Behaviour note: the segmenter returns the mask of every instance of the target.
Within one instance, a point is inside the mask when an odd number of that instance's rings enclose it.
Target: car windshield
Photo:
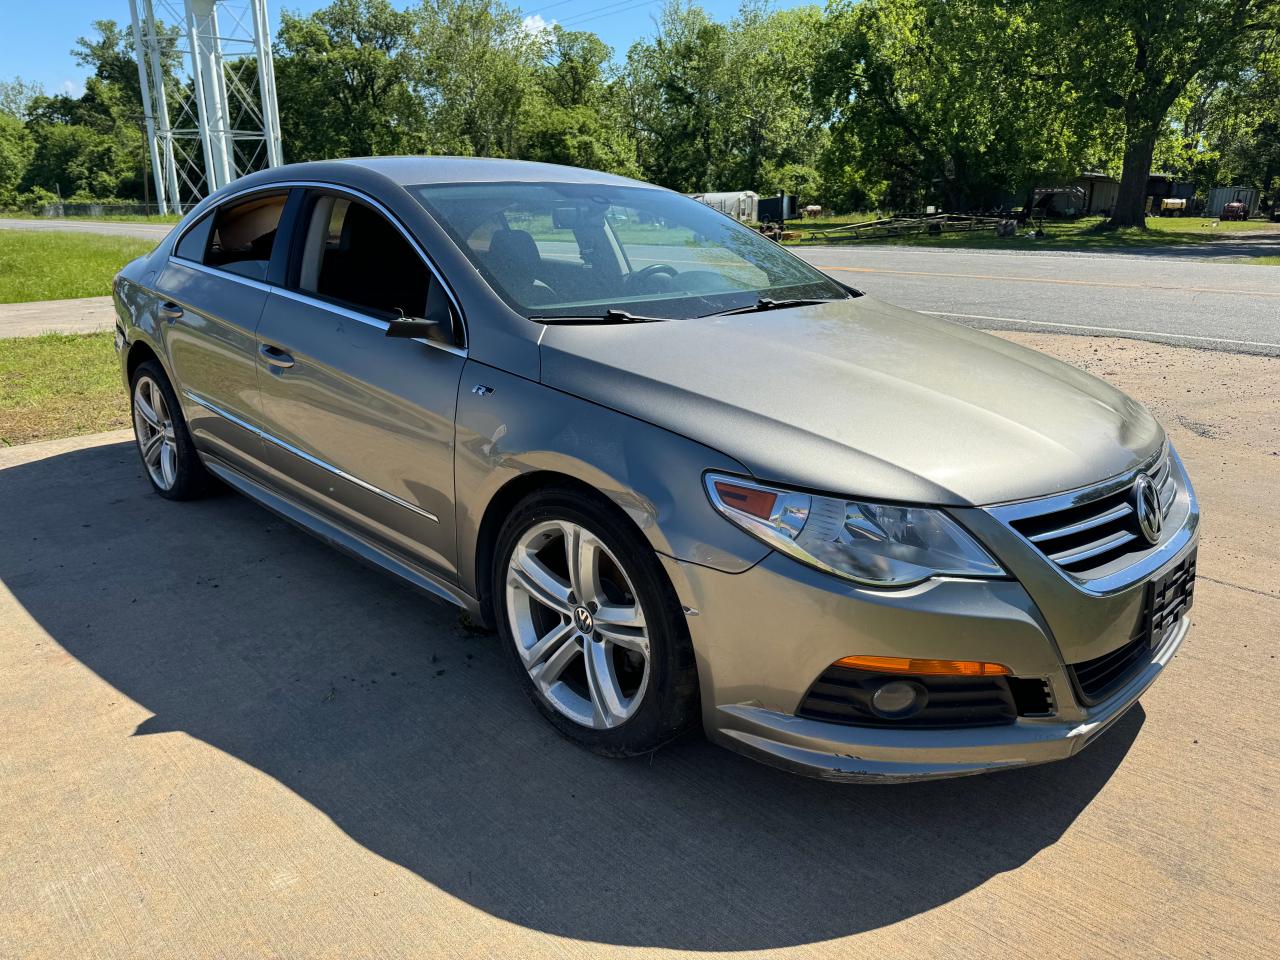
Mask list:
[[[492,287],[514,309],[532,319],[608,320],[610,310],[645,319],[682,319],[750,307],[765,299],[781,306],[788,300],[846,299],[848,293],[829,278],[754,231],[692,199],[662,189],[599,184],[519,183],[426,184],[409,188],[452,238]]]

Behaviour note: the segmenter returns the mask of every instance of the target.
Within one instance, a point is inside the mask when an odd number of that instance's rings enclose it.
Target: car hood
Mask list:
[[[734,457],[759,479],[855,496],[948,505],[979,505],[1034,497],[1090,484],[1132,468],[1163,443],[1163,429],[1142,406],[1109,385],[1073,367],[1003,339],[863,296],[845,301],[734,316],[642,324],[547,327],[541,338],[541,377],[545,384],[669,429]]]

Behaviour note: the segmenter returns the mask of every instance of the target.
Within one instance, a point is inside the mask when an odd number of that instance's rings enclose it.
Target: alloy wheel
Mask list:
[[[174,422],[160,387],[153,378],[144,375],[138,378],[133,392],[133,416],[136,437],[144,463],[154,484],[161,489],[167,491],[172,489],[177,479],[177,444]]]
[[[588,529],[570,521],[554,520],[535,524],[519,538],[509,559],[506,580],[506,610],[519,657],[542,697],[561,714],[579,724],[594,729],[614,729],[635,715],[645,694],[650,675],[650,642],[643,611],[629,576],[613,553]]]

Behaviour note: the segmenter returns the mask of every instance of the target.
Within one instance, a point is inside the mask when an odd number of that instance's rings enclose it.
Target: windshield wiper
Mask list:
[[[609,309],[602,315],[569,315],[561,316],[531,315],[528,319],[547,324],[607,324],[665,322],[671,318],[645,316],[633,314],[623,310]]]
[[[711,317],[717,317],[795,307],[814,305],[833,301],[840,298],[801,298],[777,300],[769,298],[760,298],[754,304],[725,310],[707,315]]]

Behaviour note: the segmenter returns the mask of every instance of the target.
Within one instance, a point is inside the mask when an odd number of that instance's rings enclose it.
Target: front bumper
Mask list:
[[[1190,619],[1184,617],[1148,662],[1114,697],[1090,710],[1082,721],[1047,721],[1020,719],[1012,725],[967,729],[921,730],[855,727],[810,720],[747,705],[728,705],[717,708],[719,724],[711,734],[712,739],[745,755],[800,774],[839,781],[888,783],[955,777],[1064,759],[1083,749],[1121,718],[1137,701],[1175,655],[1190,627]]]
[[[1181,564],[1198,545],[1198,509],[1184,471],[1176,528],[1149,563],[1135,567],[1133,581],[1094,595],[1068,582],[1030,544],[1019,545],[1012,535],[999,543],[1001,560],[1017,579],[984,581],[936,579],[901,591],[865,589],[811,569],[775,552],[744,573],[728,574],[668,558],[664,562],[684,606],[698,664],[705,730],[710,739],[738,752],[797,773],[835,780],[887,782],[960,776],[1063,759],[1083,749],[1129,709],[1172,659],[1191,627],[1185,614],[1114,692],[1092,707],[1080,701],[1067,666],[1118,648],[1131,639],[1148,583]],[[837,659],[852,655],[979,660],[1005,664],[1016,677],[1042,679],[1052,693],[1053,713],[995,726],[938,729],[857,726],[796,716],[809,686]],[[985,541],[1000,540],[993,529],[982,531]]]

